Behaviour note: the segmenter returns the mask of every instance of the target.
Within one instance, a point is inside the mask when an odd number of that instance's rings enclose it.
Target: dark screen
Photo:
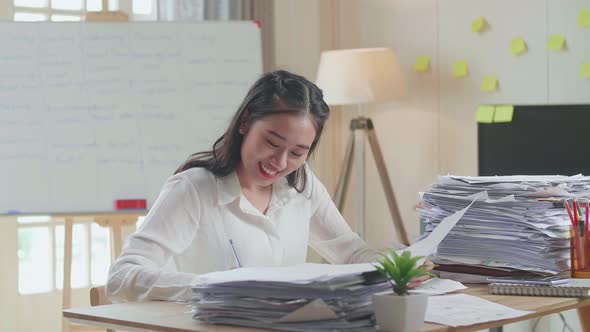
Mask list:
[[[483,176],[494,175],[572,175],[580,173],[590,176],[590,105],[544,105],[540,106],[515,106],[514,111],[513,121],[509,123],[478,123],[479,167],[479,174]]]

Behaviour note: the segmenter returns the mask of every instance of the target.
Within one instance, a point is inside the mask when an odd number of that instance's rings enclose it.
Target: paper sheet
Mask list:
[[[434,278],[428,280],[424,282],[418,287],[414,289],[409,290],[409,293],[416,294],[420,294],[439,295],[448,293],[453,292],[459,290],[468,289],[460,282],[448,279]]]
[[[583,79],[584,78],[590,79],[590,61],[585,61],[587,62],[583,62],[582,67],[581,65],[580,75]]]
[[[428,56],[417,56],[416,59],[414,66],[414,70],[417,72],[424,72],[428,71],[430,64],[430,57]]]
[[[465,294],[453,294],[455,295],[435,296],[429,297],[425,321],[435,323],[456,327],[486,322],[513,318],[525,315],[531,313],[530,311],[524,311],[518,310],[473,296]]]
[[[498,83],[497,78],[495,75],[485,75],[482,81],[481,90],[481,91],[488,92],[492,92],[497,90]]]
[[[334,311],[321,299],[317,299],[312,301],[304,306],[286,315],[278,320],[278,322],[283,323],[289,322],[308,321],[321,320],[334,319],[338,318]]]
[[[468,206],[443,219],[439,224],[429,235],[429,236],[414,244],[404,249],[398,250],[397,253],[400,254],[406,251],[410,251],[413,256],[422,256],[426,257],[433,253],[444,238],[455,225],[463,216],[475,201],[474,199]],[[424,263],[424,258],[416,263],[420,265]]]
[[[516,37],[511,41],[510,46],[510,50],[513,55],[519,55],[526,52],[527,51],[527,47],[523,37]]]
[[[590,27],[590,9],[580,9],[578,13],[577,26],[580,27]]]
[[[493,122],[497,123],[501,123],[501,122],[505,123],[512,122],[513,118],[514,110],[514,106],[510,105],[501,105],[495,107],[495,110]]]
[[[485,30],[487,23],[487,22],[484,17],[481,17],[481,16],[477,18],[471,23],[471,32],[481,32]]]
[[[565,37],[562,35],[552,35],[549,37],[548,44],[548,49],[555,51],[560,51],[564,49],[565,47]]]
[[[479,123],[492,123],[493,121],[495,109],[494,106],[488,105],[480,105],[477,110],[476,117],[476,121]]]
[[[468,66],[466,61],[458,61],[454,63],[453,68],[453,76],[457,78],[464,77],[468,75]]]

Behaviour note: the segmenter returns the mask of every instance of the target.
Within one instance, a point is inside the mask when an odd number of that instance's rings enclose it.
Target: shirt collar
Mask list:
[[[239,197],[241,192],[238,178],[235,171],[224,177],[216,177],[217,193],[217,197],[219,205],[224,205],[228,204],[232,202]]]
[[[219,205],[226,205],[234,201],[240,197],[241,191],[239,181],[235,171],[224,177],[216,177],[217,197]],[[276,199],[274,203],[280,206],[285,205],[293,195],[297,194],[297,192],[294,188],[290,187],[285,176],[273,184],[273,195]]]

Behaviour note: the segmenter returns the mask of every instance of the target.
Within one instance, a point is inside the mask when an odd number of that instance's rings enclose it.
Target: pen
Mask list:
[[[584,216],[582,213],[582,203],[578,201],[576,203],[576,199],[574,196],[574,203],[577,208],[578,209],[574,208],[576,213],[576,222],[578,225],[578,236],[580,240],[578,243],[578,253],[580,256],[580,262],[578,265],[578,269],[581,271],[586,269],[586,251],[584,247],[586,243],[586,224]]]
[[[589,219],[589,209],[590,201],[587,201],[585,207],[585,257],[584,255],[585,261],[585,265],[586,269],[590,269],[590,258],[589,254],[590,248],[590,233],[589,226],[590,228]]]
[[[572,260],[572,270],[576,270],[576,265],[578,269],[581,267],[581,259],[579,255],[579,244],[578,233],[577,216],[576,218],[577,212],[577,208],[575,198],[573,201],[573,208],[574,212],[573,214],[567,201],[568,200],[564,200],[564,204],[568,213],[570,220],[572,224],[573,236],[573,254],[575,258],[575,267]]]
[[[236,260],[238,264],[238,267],[241,268],[242,266],[241,262],[237,253],[234,243],[232,239],[230,239],[229,242],[232,250],[234,254]]]
[[[578,262],[578,271],[582,271],[584,268],[584,229],[583,231],[584,224],[584,220],[580,220],[582,216],[579,215],[580,210],[580,202],[576,201],[576,197],[573,198],[574,204],[574,219],[576,222],[578,233],[576,236],[578,243],[575,243],[576,249],[576,255]]]

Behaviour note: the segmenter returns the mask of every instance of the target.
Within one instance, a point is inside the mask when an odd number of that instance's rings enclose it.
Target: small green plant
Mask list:
[[[424,265],[416,266],[417,262],[425,257],[422,256],[411,256],[410,252],[406,251],[399,255],[392,249],[390,249],[380,255],[378,262],[373,264],[376,268],[391,284],[394,292],[399,295],[408,295],[408,284],[415,278],[427,275],[434,276],[434,275],[426,270],[427,266]]]

